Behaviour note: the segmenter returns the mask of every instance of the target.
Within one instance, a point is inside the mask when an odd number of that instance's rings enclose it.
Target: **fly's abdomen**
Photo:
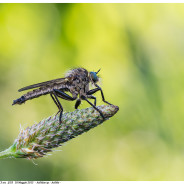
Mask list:
[[[21,104],[25,102],[26,100],[24,96],[21,96],[21,97],[15,100],[14,100],[12,105],[19,104]]]
[[[51,92],[53,90],[50,88],[44,88],[46,89],[42,88],[43,89],[39,88],[41,89],[36,89],[27,93],[19,98],[15,100],[14,100],[12,105],[25,103],[25,101],[35,98],[36,98],[42,95],[45,95]]]

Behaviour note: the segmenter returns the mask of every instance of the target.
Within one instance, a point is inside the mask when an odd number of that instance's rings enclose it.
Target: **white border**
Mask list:
[[[184,182],[182,181],[31,181],[28,183],[28,181],[13,181],[13,183],[11,184],[23,184],[21,183],[30,184],[30,183],[33,184],[175,184],[175,183],[179,184],[183,184]],[[8,181],[2,181],[3,183],[8,184]]]
[[[184,0],[174,0],[176,1],[172,0],[0,0],[0,3],[184,3]]]

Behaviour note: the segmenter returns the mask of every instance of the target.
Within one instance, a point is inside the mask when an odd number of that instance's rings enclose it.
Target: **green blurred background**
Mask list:
[[[89,70],[96,71],[101,67],[102,86],[107,100],[121,108],[116,116],[103,124],[76,138],[56,150],[63,150],[55,152],[50,156],[33,161],[22,159],[14,159],[0,160],[0,180],[184,180],[184,115],[183,111],[184,101],[184,8],[184,4],[0,4],[0,120],[0,150],[4,150],[11,145],[18,134],[21,127],[25,128],[42,119],[55,113],[57,109],[49,95],[32,100],[21,106],[11,106],[13,100],[21,96],[16,90],[27,85],[57,78],[63,77],[65,72],[71,68],[81,66]],[[65,111],[73,111],[74,102],[62,101]],[[98,105],[103,104],[100,95],[96,93]],[[80,108],[90,106],[84,102]]]

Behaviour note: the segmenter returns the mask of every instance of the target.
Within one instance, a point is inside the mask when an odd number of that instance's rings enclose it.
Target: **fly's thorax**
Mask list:
[[[69,70],[65,75],[66,78],[74,78],[78,76],[81,77],[87,77],[88,75],[88,71],[86,69],[82,68],[74,68],[76,69]]]
[[[84,92],[86,88],[86,84],[87,86],[89,82],[83,81],[79,79],[75,79],[77,80],[73,80],[73,81],[69,87],[70,92],[73,93],[71,92],[80,93],[81,90],[84,90]]]
[[[70,92],[73,94],[71,95],[76,95],[79,96],[77,95],[82,96],[80,95],[86,96],[86,94],[89,89],[89,82],[84,81],[80,81],[76,80],[77,81],[74,81],[70,87],[69,86]]]
[[[74,96],[78,95],[81,96],[81,94],[86,94],[86,90],[90,87],[85,88],[87,87],[85,86],[89,86],[90,79],[89,77],[89,73],[86,69],[82,68],[77,68],[72,70],[71,69],[68,73],[67,71],[66,77],[69,81],[69,90],[72,94]]]

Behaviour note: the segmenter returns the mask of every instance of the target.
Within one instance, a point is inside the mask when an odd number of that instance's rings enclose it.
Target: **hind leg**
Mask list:
[[[78,97],[76,96],[77,97],[72,97],[62,91],[57,89],[53,89],[53,93],[55,97],[55,101],[54,101],[58,107],[60,111],[59,110],[60,113],[59,120],[61,123],[62,112],[63,114],[63,109],[57,97],[67,100],[72,101],[76,99]]]
[[[50,95],[52,98],[54,102],[57,106],[59,110],[57,113],[57,114],[60,113],[59,118],[59,123],[61,124],[62,121],[61,121],[63,110],[63,108],[57,97],[57,96],[54,91],[51,95],[50,93]]]

